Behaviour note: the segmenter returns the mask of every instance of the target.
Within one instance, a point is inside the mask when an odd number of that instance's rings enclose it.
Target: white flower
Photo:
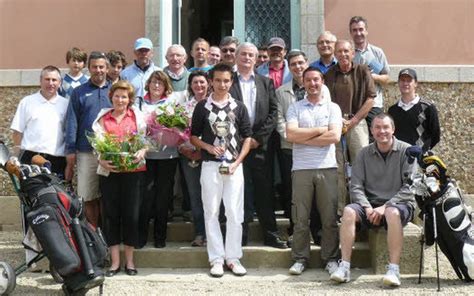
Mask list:
[[[157,108],[156,108],[155,112],[157,116],[159,116],[163,114],[165,112],[159,107]]]
[[[175,114],[175,110],[174,110],[173,106],[169,105],[167,105],[165,109],[165,114],[169,116],[171,116]]]

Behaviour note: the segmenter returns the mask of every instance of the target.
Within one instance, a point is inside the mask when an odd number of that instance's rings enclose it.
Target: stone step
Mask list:
[[[167,244],[165,248],[158,249],[148,245],[141,249],[135,250],[134,254],[135,264],[141,268],[204,268],[209,266],[207,251],[205,247],[191,247],[186,243],[171,242]],[[255,243],[248,246],[243,247],[243,256],[241,260],[243,265],[249,268],[288,268],[292,265],[291,253],[291,249],[277,249],[260,245]],[[365,242],[357,242],[354,247],[352,266],[359,268],[367,268],[371,267],[369,243]],[[314,268],[323,267],[320,257],[320,247],[315,246],[311,246],[311,256],[309,266]]]
[[[192,222],[179,221],[175,218],[176,221],[170,222],[168,223],[167,238],[167,242],[191,242],[194,238],[194,227]],[[263,242],[263,232],[257,219],[253,222],[249,223],[249,241],[254,241]],[[282,237],[282,238],[286,239],[288,236],[288,229],[290,224],[288,218],[277,218],[277,223],[278,231]],[[368,237],[367,231],[359,234],[356,241],[367,241]],[[153,241],[153,223],[150,223],[148,241],[151,242]]]

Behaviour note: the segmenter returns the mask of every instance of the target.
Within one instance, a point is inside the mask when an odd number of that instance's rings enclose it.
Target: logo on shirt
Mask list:
[[[85,97],[91,96],[93,94],[91,93],[87,93],[86,92]]]

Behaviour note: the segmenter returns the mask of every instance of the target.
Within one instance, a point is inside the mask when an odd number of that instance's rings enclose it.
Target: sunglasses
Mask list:
[[[234,48],[223,48],[220,50],[224,53],[231,52],[229,53],[233,53],[237,50]]]

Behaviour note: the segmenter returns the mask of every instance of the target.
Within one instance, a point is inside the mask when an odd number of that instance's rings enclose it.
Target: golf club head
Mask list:
[[[5,166],[10,157],[10,153],[7,147],[3,141],[0,141],[0,165],[2,169],[5,169]]]

